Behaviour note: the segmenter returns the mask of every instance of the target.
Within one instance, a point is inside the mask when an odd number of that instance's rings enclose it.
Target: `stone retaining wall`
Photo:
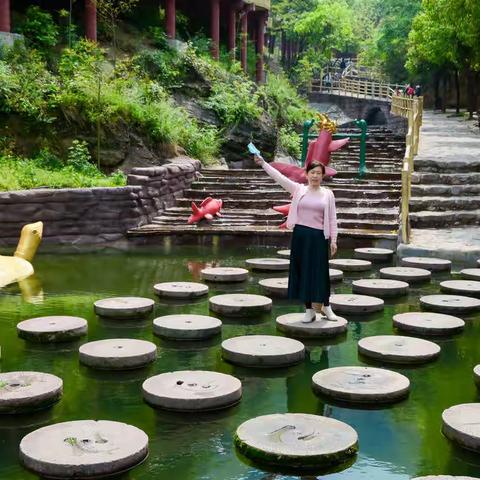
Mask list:
[[[128,229],[147,223],[161,210],[174,204],[175,198],[182,195],[184,190],[190,186],[200,168],[200,161],[180,157],[163,166],[144,168],[134,168],[128,176],[127,186],[106,188],[101,187],[93,188],[37,189],[8,192],[0,192],[0,246],[13,246],[17,244],[22,225],[40,220],[44,222],[43,244],[89,245],[110,243],[124,239]]]

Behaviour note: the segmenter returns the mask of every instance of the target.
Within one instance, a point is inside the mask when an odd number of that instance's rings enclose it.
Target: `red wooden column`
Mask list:
[[[219,56],[220,29],[220,0],[211,0],[211,35],[212,45],[211,52],[213,58],[218,60]]]
[[[88,40],[95,41],[97,40],[97,19],[96,4],[95,0],[85,0],[85,36]]]
[[[257,13],[257,17],[256,48],[257,57],[256,68],[256,82],[261,84],[264,80],[264,57],[265,35],[265,29],[267,17],[267,11],[261,11]]]
[[[0,31],[3,32],[10,32],[11,30],[10,4],[10,0],[0,0]]]
[[[166,34],[169,39],[175,39],[176,35],[176,0],[166,0]]]

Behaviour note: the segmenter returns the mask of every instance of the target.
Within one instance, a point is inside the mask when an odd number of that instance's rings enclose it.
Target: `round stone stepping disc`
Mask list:
[[[78,420],[50,425],[34,431],[23,438],[20,444],[20,459],[26,467],[39,475],[51,478],[92,478],[114,474],[130,469],[142,461],[148,455],[148,436],[141,430],[136,427],[119,422],[111,421]]]
[[[358,248],[354,251],[357,258],[366,260],[382,262],[391,260],[393,256],[394,251],[389,249],[381,248]]]
[[[341,281],[343,278],[343,273],[341,270],[329,268],[329,273],[330,281],[332,282]]]
[[[298,363],[304,359],[305,351],[304,345],[300,342],[296,340],[288,338],[266,335],[248,335],[246,336],[233,337],[222,342],[222,355],[224,359],[232,363],[244,366],[259,367],[281,367]]]
[[[416,283],[431,280],[431,272],[428,270],[420,268],[408,267],[388,267],[380,269],[380,277],[387,279],[399,280],[404,281],[408,283]]]
[[[443,425],[442,430],[445,436],[451,440],[457,443],[462,447],[476,452],[480,452],[480,403],[466,403],[453,406],[443,411],[442,416]]]
[[[61,342],[74,340],[87,334],[88,324],[86,320],[80,317],[66,316],[46,316],[44,317],[38,317],[23,321],[17,324],[17,330],[18,336],[30,341],[45,343],[52,342]]]
[[[370,261],[357,259],[333,259],[329,261],[329,266],[337,268],[343,271],[362,271],[371,270],[372,264]]]
[[[156,294],[162,297],[175,298],[194,298],[208,294],[209,287],[200,283],[188,282],[165,282],[154,285],[154,290]]]
[[[229,283],[230,282],[240,282],[245,281],[248,277],[249,273],[247,269],[242,268],[230,267],[212,267],[210,268],[206,268],[201,271],[201,278],[208,281],[215,282]]]
[[[105,317],[120,318],[133,318],[147,315],[149,313],[153,310],[154,305],[154,301],[148,298],[136,297],[115,297],[96,301],[94,304],[94,308],[97,315]]]
[[[277,251],[277,255],[278,255],[283,258],[290,258],[291,250],[287,249],[285,250],[281,250]]]
[[[378,311],[382,311],[384,307],[384,302],[382,299],[375,297],[363,295],[349,294],[338,294],[330,296],[330,303],[333,309],[338,313],[365,314]]]
[[[463,330],[465,326],[465,322],[461,319],[454,316],[444,314],[429,312],[411,312],[394,315],[393,318],[393,325],[400,330],[423,335],[445,335],[457,333]]]
[[[209,299],[209,305],[211,310],[217,313],[227,316],[235,316],[239,317],[244,316],[253,316],[270,312],[272,305],[272,300],[266,296],[240,293],[242,294],[226,294],[214,296]]]
[[[480,295],[480,281],[468,280],[448,280],[440,283],[440,287],[442,291],[450,293],[464,295],[478,298]]]
[[[365,337],[358,342],[358,351],[365,356],[388,363],[417,364],[423,363],[432,360],[438,356],[440,352],[440,347],[436,344],[432,342],[418,338],[392,335],[381,335],[377,336]]]
[[[464,269],[460,271],[460,275],[461,274],[463,278],[471,280],[476,280],[480,281],[480,268],[472,268],[468,269]]]
[[[426,308],[440,312],[465,312],[474,311],[480,308],[480,300],[478,299],[457,295],[428,295],[426,296],[420,297],[420,304]]]
[[[63,381],[58,377],[47,373],[27,371],[12,372],[0,373],[0,413],[5,414],[23,413],[48,407],[60,399],[63,391]]]
[[[428,257],[406,257],[401,259],[402,266],[423,268],[432,271],[450,271],[451,267],[451,261],[444,259]]]
[[[242,395],[242,386],[240,380],[230,375],[216,372],[215,371],[179,371],[160,374],[145,380],[142,387],[145,400],[152,405],[169,410],[182,411],[199,411],[214,410],[228,407],[239,402]]]
[[[417,477],[411,480],[480,480],[478,477],[457,476],[443,475],[429,475],[427,476]]]
[[[308,323],[303,323],[302,320],[305,314],[301,313],[292,313],[277,317],[276,324],[278,330],[292,336],[302,338],[307,338],[330,337],[346,332],[348,322],[343,318],[339,317],[340,319],[334,322],[326,320],[324,317],[317,313],[315,321]]]
[[[222,322],[218,319],[210,316],[187,314],[175,314],[156,318],[153,322],[153,330],[156,335],[167,338],[177,340],[198,340],[211,337],[221,332]]]
[[[352,291],[355,293],[370,295],[377,295],[381,297],[392,297],[407,294],[409,287],[408,283],[402,281],[389,279],[363,279],[359,280],[352,281]]]
[[[119,370],[140,368],[156,360],[157,354],[157,348],[154,343],[142,340],[123,338],[119,339],[109,339],[89,342],[81,346],[79,350],[79,358],[81,363],[93,368],[109,370]]]
[[[256,258],[252,259],[246,259],[246,266],[256,270],[269,271],[282,271],[289,270],[290,262],[288,259],[282,258]]]
[[[286,297],[288,292],[288,277],[283,277],[281,278],[272,278],[260,280],[259,283],[265,290],[267,293],[278,296],[282,297]]]
[[[235,436],[235,445],[243,454],[253,460],[264,463],[302,469],[316,467],[325,467],[343,463],[355,454],[358,449],[358,437],[356,431],[348,425],[340,421],[328,417],[298,413],[288,413],[284,414],[272,414],[258,417],[248,420],[238,427]]]
[[[409,379],[403,375],[389,370],[370,367],[349,366],[345,367],[340,367],[330,368],[320,371],[313,375],[312,379],[313,391],[342,401],[364,403],[390,403],[404,398],[408,395],[410,384]]]

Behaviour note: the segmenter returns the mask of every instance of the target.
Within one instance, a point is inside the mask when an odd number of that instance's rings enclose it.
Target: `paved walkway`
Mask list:
[[[445,114],[426,111],[420,136],[419,152],[415,160],[419,165],[434,162],[435,164],[461,168],[468,171],[479,171],[480,161],[480,132],[473,121],[467,121],[460,117],[453,116],[453,111]],[[476,261],[480,256],[480,226],[470,225],[472,226],[425,229],[412,229],[412,235],[410,244],[401,244],[398,249],[399,255],[404,257],[413,255],[428,256],[437,256],[450,259],[457,263],[474,267]]]
[[[444,114],[427,110],[424,112],[423,123],[421,130],[418,154],[415,160],[428,159],[434,159],[439,162],[446,162],[453,163],[457,162],[476,163],[480,163],[480,130],[474,126],[474,122],[465,120],[461,117],[455,117],[453,112]]]

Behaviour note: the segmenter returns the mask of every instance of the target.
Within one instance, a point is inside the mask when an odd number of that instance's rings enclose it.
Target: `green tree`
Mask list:
[[[361,8],[358,8],[358,0],[354,0],[357,27],[356,34],[364,25],[364,33],[361,40],[361,50],[359,56],[360,63],[380,71],[392,82],[402,82],[408,80],[408,73],[404,65],[405,63],[408,45],[408,37],[413,19],[419,10],[422,0],[366,0]]]
[[[97,11],[100,18],[103,22],[112,39],[113,57],[114,67],[116,63],[117,39],[118,23],[120,16],[131,11],[138,4],[139,0],[95,0]]]
[[[414,19],[408,42],[409,47],[406,65],[411,72],[418,73],[432,71],[445,73],[449,71],[454,71],[457,82],[457,111],[459,104],[458,77],[459,71],[467,78],[468,92],[468,105],[471,117],[477,108],[477,85],[479,77],[480,67],[480,5],[478,1],[470,0],[423,0],[421,10]]]

